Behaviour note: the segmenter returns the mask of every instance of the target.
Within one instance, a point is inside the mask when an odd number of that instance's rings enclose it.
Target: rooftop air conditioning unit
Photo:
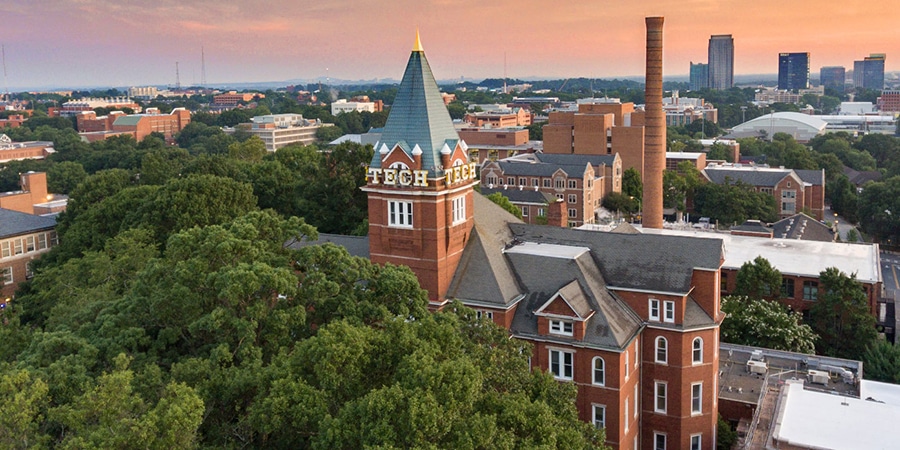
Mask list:
[[[810,370],[808,373],[809,381],[812,383],[824,385],[828,385],[829,378],[829,374],[825,371],[815,370]]]
[[[747,362],[748,372],[752,373],[761,374],[766,374],[767,370],[767,363],[760,361],[751,361],[753,360]]]

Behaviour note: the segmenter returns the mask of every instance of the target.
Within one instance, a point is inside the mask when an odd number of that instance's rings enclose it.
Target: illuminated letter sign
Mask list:
[[[427,178],[428,170],[390,169],[385,169],[368,167],[367,172],[367,179],[372,184],[382,184],[394,186],[406,186],[427,187]]]

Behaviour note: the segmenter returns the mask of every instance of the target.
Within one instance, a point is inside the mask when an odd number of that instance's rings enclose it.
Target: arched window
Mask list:
[[[692,361],[695,365],[703,362],[703,342],[701,337],[695,337],[692,343]]]
[[[593,384],[598,385],[605,385],[605,361],[600,357],[594,357],[593,360]]]
[[[660,363],[667,363],[667,340],[663,337],[658,337],[656,340],[656,355],[655,362]]]

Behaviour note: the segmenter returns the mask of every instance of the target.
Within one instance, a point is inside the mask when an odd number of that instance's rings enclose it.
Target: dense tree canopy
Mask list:
[[[721,338],[723,342],[811,354],[814,352],[817,336],[808,325],[802,323],[802,315],[798,312],[793,312],[777,302],[763,299],[757,299],[744,296],[727,296],[722,299],[721,310],[728,315],[720,329]]]
[[[810,323],[813,329],[820,338],[816,344],[816,353],[850,359],[860,359],[868,347],[873,344],[876,338],[875,319],[869,310],[868,301],[862,286],[856,279],[854,274],[848,275],[833,267],[820,273],[819,280],[821,291],[810,313]]]
[[[745,262],[737,272],[735,294],[747,296],[754,299],[771,298],[777,298],[781,296],[782,277],[780,272],[772,266],[768,260],[761,256],[758,256],[752,261]]]

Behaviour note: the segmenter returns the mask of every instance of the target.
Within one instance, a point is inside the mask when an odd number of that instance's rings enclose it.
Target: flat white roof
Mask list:
[[[702,153],[696,152],[666,152],[666,158],[671,159],[679,159],[694,160],[699,158]]]
[[[900,385],[862,379],[860,382],[860,399],[872,399],[877,402],[882,402],[893,406],[900,407]]]
[[[783,274],[799,276],[818,277],[821,272],[830,267],[835,267],[848,275],[855,273],[858,281],[871,284],[882,281],[879,265],[879,248],[877,244],[857,244],[834,242],[811,241],[792,239],[750,237],[705,231],[662,229],[642,229],[642,233],[668,234],[675,235],[723,239],[725,248],[725,261],[722,268],[738,270],[746,262],[753,261],[756,257],[761,256],[766,259]]]
[[[806,448],[825,449],[897,449],[896,424],[900,423],[900,407],[885,403],[881,403],[820,392],[804,390],[802,381],[788,381],[783,388],[781,403],[775,419],[772,437],[783,443],[787,443]]]
[[[547,244],[526,242],[514,246],[504,251],[507,253],[522,254],[567,259],[572,259],[576,258],[582,254],[591,250],[586,247],[561,245],[555,244]]]

